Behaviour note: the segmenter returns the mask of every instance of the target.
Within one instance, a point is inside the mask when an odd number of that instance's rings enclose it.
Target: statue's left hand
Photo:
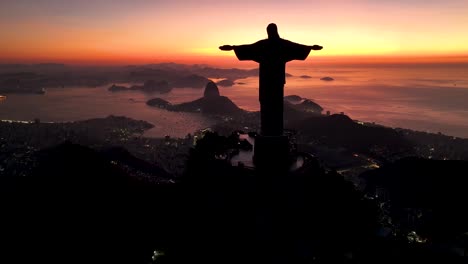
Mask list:
[[[222,45],[224,46],[220,46],[219,49],[224,51],[228,51],[233,50],[234,47],[230,45]]]
[[[321,50],[324,48],[321,46],[317,45],[313,45],[312,48],[312,50]]]

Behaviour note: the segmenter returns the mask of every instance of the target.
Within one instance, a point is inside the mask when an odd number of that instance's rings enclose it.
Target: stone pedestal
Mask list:
[[[254,153],[253,161],[256,168],[263,171],[286,171],[290,163],[289,158],[289,140],[287,136],[262,136],[258,135],[255,140]]]

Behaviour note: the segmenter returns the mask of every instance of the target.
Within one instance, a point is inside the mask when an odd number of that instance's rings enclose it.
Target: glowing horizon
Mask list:
[[[465,32],[468,27],[468,2],[460,0],[444,1],[427,0],[399,1],[336,1],[290,1],[286,3],[279,1],[252,1],[240,0],[228,3],[210,0],[184,1],[105,0],[85,1],[45,0],[8,0],[0,2],[0,30],[2,34],[0,41],[0,63],[30,62],[99,63],[103,64],[152,62],[156,61],[197,62],[201,57],[203,61],[227,60],[233,54],[219,51],[217,47],[223,44],[247,44],[266,37],[266,25],[271,22],[277,23],[281,37],[296,42],[310,45],[317,44],[324,46],[324,50],[311,55],[329,61],[344,60],[360,62],[359,58],[379,57],[384,61],[419,61],[468,62],[468,36]]]

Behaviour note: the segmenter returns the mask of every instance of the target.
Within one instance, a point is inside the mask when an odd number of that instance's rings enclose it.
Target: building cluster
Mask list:
[[[148,123],[131,119],[111,116],[107,118],[65,123],[42,123],[38,120],[34,121],[23,121],[1,120],[0,125],[0,174],[5,173],[12,175],[25,175],[35,166],[35,161],[31,160],[37,150],[55,146],[64,142],[70,142],[90,147],[97,150],[101,150],[117,146],[125,148],[134,156],[145,161],[156,164],[172,174],[178,175],[182,173],[190,148],[194,142],[194,137],[190,136],[183,138],[147,138],[142,136],[144,130],[148,128]]]

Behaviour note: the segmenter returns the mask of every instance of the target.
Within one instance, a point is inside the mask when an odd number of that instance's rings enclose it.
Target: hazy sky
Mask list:
[[[195,0],[191,1],[170,0],[0,0],[0,62],[26,61],[103,62],[139,62],[172,60],[176,58],[196,59],[201,56],[233,56],[216,49],[220,44],[237,44],[250,43],[266,37],[265,27],[271,22],[277,23],[281,37],[304,44],[320,44],[326,48],[319,55],[332,57],[339,55],[432,56],[468,56],[468,0],[373,0],[339,1],[335,0],[311,1],[238,0],[234,1]]]

